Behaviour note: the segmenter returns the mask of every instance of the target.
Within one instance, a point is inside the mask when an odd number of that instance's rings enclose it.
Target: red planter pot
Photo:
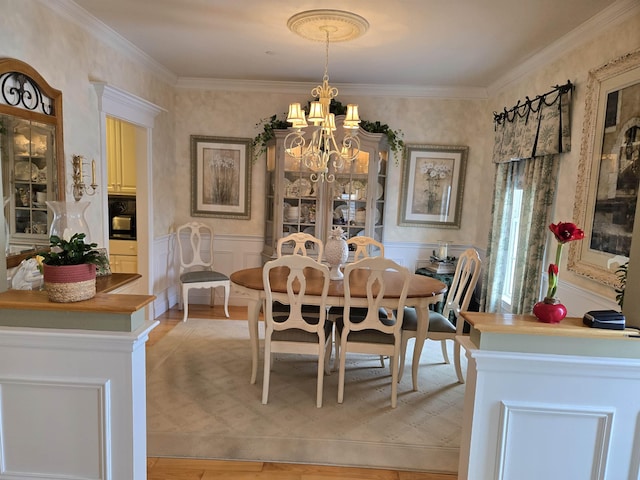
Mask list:
[[[541,302],[536,303],[533,308],[533,314],[537,317],[539,321],[546,323],[558,323],[566,317],[567,313],[566,307],[554,298],[545,297],[545,299]]]
[[[44,287],[48,294],[50,301],[61,303],[75,302],[89,299],[95,296],[96,292],[96,266],[92,264],[87,264],[56,266],[51,266],[43,263]]]

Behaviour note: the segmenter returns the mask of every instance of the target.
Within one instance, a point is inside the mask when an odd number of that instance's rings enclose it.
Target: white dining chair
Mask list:
[[[329,367],[333,324],[326,319],[326,300],[330,280],[328,267],[317,262],[312,258],[300,255],[286,255],[266,263],[263,268],[263,282],[266,299],[265,318],[265,347],[262,403],[266,404],[268,400],[270,377],[272,362],[272,353],[297,353],[318,355],[317,371],[316,407],[322,407],[324,374],[330,372]],[[306,292],[308,275],[313,271],[320,272],[322,280],[322,292],[319,298],[319,307],[318,314],[306,314],[303,309],[303,301]],[[287,293],[274,292],[271,288],[270,273],[273,268],[288,268],[287,285]],[[273,310],[274,301],[287,306],[287,312],[277,312]]]
[[[442,314],[434,311],[429,311],[429,324],[426,339],[440,341],[443,357],[446,364],[450,363],[447,351],[446,341],[451,339],[454,343],[454,364],[459,383],[464,383],[464,378],[462,374],[460,359],[460,345],[455,336],[463,334],[464,321],[460,316],[460,312],[467,310],[481,272],[481,261],[478,253],[474,248],[469,248],[458,258],[455,272],[446,299]],[[417,314],[414,308],[406,307],[402,329],[402,342],[400,362],[399,380],[402,378],[408,340],[416,337],[417,327]],[[450,313],[455,319],[455,325],[450,319]]]
[[[229,317],[228,306],[231,282],[228,276],[213,269],[213,262],[214,253],[213,244],[213,230],[207,225],[197,222],[191,222],[179,226],[176,230],[179,254],[179,276],[181,291],[179,302],[179,308],[184,309],[183,322],[188,319],[188,309],[189,291],[193,289],[210,289],[210,304],[213,305],[215,288],[220,287],[224,288],[224,309],[226,317]]]
[[[398,366],[401,344],[401,329],[411,274],[409,270],[389,259],[382,257],[370,257],[345,265],[344,278],[344,315],[336,320],[336,343],[340,342],[339,360],[338,403],[342,403],[344,398],[346,358],[347,353],[375,354],[391,357],[391,405],[394,409],[397,404],[397,388]],[[390,271],[398,274],[402,287],[399,297],[390,299],[385,296],[385,273]],[[365,292],[355,292],[350,288],[354,275],[362,275],[366,269],[367,279]],[[367,299],[367,313],[365,317],[351,315],[352,305],[363,298]],[[390,318],[381,318],[378,311],[383,307],[387,307],[397,312],[397,315]]]

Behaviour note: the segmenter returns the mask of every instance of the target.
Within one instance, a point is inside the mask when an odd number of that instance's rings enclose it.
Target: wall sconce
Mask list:
[[[98,186],[96,182],[96,167],[95,160],[92,160],[91,167],[92,165],[92,179],[91,184],[87,185],[83,182],[83,172],[82,170],[84,157],[80,155],[73,155],[72,160],[73,172],[72,176],[73,182],[73,196],[76,201],[80,201],[84,194],[90,195],[94,195]]]

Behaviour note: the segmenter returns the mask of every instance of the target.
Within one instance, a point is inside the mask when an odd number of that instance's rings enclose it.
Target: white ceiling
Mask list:
[[[549,49],[552,44],[570,44],[570,40],[614,19],[636,4],[637,0],[395,0],[326,0],[322,2],[309,0],[73,0],[77,4],[137,47],[177,77],[184,78],[302,82],[319,82],[323,75],[325,51],[324,44],[303,39],[288,30],[287,19],[294,14],[308,9],[331,8],[351,11],[366,18],[370,25],[369,32],[354,41],[329,44],[329,75],[332,83],[457,88],[488,88]]]

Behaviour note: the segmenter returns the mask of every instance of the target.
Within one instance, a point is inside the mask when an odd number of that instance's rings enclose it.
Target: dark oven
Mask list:
[[[136,200],[134,196],[109,196],[108,200],[109,214],[109,238],[113,239],[136,240]]]

